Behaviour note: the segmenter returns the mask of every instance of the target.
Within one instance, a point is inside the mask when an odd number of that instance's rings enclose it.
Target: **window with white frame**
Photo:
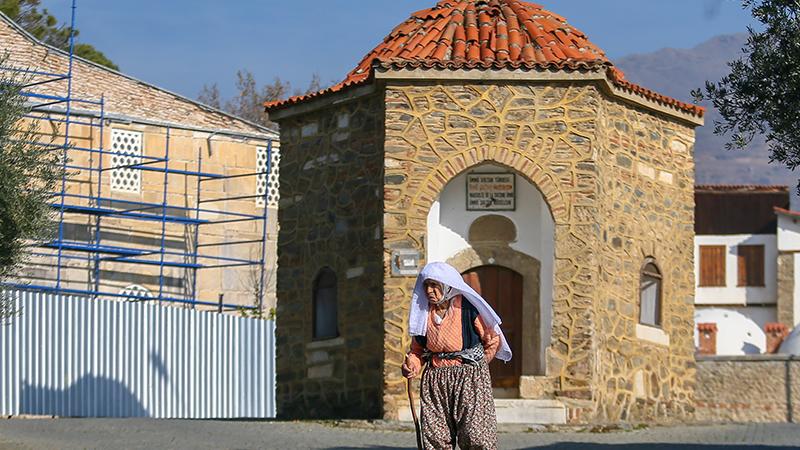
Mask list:
[[[257,196],[256,203],[258,207],[264,207],[265,205],[271,208],[277,207],[279,198],[279,170],[280,154],[279,147],[273,144],[271,148],[271,156],[268,147],[256,147],[256,169],[259,174],[257,178],[256,193]]]
[[[141,169],[129,167],[142,163],[143,134],[141,132],[115,129],[113,129],[111,135],[111,150],[113,153],[111,159],[111,165],[112,169],[110,178],[111,190],[115,192],[137,193],[141,193]]]

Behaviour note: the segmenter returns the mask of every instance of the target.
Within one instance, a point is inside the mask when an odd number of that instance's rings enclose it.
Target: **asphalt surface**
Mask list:
[[[415,449],[415,434],[411,431],[399,431],[397,427],[362,425],[345,423],[221,421],[73,419],[12,419],[0,421],[0,449],[154,448],[173,449],[217,449],[236,448],[294,449]],[[537,431],[526,431],[524,427],[500,434],[500,449],[596,450],[613,449],[677,450],[696,449],[706,450],[721,449],[755,450],[800,448],[800,425],[781,424],[753,425],[700,426],[669,428],[654,428],[612,432],[570,431],[547,432]]]

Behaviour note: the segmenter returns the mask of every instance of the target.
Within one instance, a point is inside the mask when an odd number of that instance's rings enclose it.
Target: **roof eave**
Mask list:
[[[607,71],[609,64],[579,64],[572,67],[560,68],[556,65],[534,66],[523,66],[508,68],[489,66],[482,66],[455,70],[442,66],[417,66],[392,64],[376,66],[374,78],[380,80],[412,80],[416,81],[427,80],[487,81],[582,81],[599,83],[601,87],[608,95],[658,113],[664,114],[694,127],[703,126],[705,121],[702,108],[697,107],[698,114],[674,105],[664,103],[651,99],[623,86],[636,86],[627,82],[622,86],[609,78]],[[673,103],[682,103],[674,100]]]
[[[386,81],[392,80],[421,81],[439,80],[488,82],[493,81],[580,81],[597,83],[606,94],[620,100],[667,116],[693,127],[704,126],[704,109],[683,103],[665,96],[660,95],[629,82],[611,78],[609,74],[610,63],[603,61],[589,61],[565,64],[538,64],[432,63],[408,61],[375,61],[371,76],[356,83],[346,84],[308,96],[297,97],[264,105],[273,121],[309,112],[339,101],[343,101],[374,92],[373,80]],[[652,97],[670,100],[668,103],[656,100]],[[650,93],[651,97],[645,96],[642,92]]]
[[[237,121],[258,131],[276,138],[279,136],[279,132],[269,127],[255,123],[222,110],[169,90],[141,80],[132,76],[73,54],[73,58],[82,63],[124,78],[148,88],[155,89],[173,97],[179,101],[192,104],[210,113],[221,115],[233,120]],[[65,57],[69,57],[69,52],[60,49],[44,42],[32,35],[4,13],[0,12],[0,20],[6,23],[26,39],[30,41],[34,44],[46,48],[51,52],[57,53]]]
[[[368,79],[359,83],[351,84],[337,90],[328,92],[324,91],[312,96],[298,99],[272,103],[265,105],[265,109],[269,115],[269,120],[277,122],[292,117],[304,114],[333,105],[349,102],[371,94],[375,92],[376,88],[375,84],[372,79]]]
[[[744,193],[749,194],[770,194],[774,193],[789,194],[789,186],[783,185],[743,185],[721,184],[697,184],[695,187],[695,191],[701,193],[727,194],[726,193],[740,194]]]

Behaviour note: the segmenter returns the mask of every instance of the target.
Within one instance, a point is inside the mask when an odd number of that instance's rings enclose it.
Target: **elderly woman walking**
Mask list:
[[[431,263],[424,268],[418,278],[411,302],[409,329],[412,340],[411,348],[402,367],[403,376],[413,379],[422,373],[421,398],[421,423],[424,448],[429,449],[452,449],[457,445],[463,449],[497,449],[496,418],[488,363],[494,358],[509,362],[512,353],[500,328],[501,320],[485,300],[465,283],[457,270],[446,263]]]

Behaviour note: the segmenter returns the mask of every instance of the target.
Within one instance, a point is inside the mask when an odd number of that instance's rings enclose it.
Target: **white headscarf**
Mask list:
[[[434,262],[425,266],[419,274],[411,301],[409,319],[409,335],[414,336],[426,336],[429,311],[429,304],[424,285],[425,280],[431,280],[436,281],[450,288],[449,296],[461,295],[477,309],[484,323],[491,328],[500,336],[501,345],[495,357],[506,362],[512,359],[512,352],[500,327],[502,320],[485,300],[464,281],[460,273],[450,265],[440,262]]]

